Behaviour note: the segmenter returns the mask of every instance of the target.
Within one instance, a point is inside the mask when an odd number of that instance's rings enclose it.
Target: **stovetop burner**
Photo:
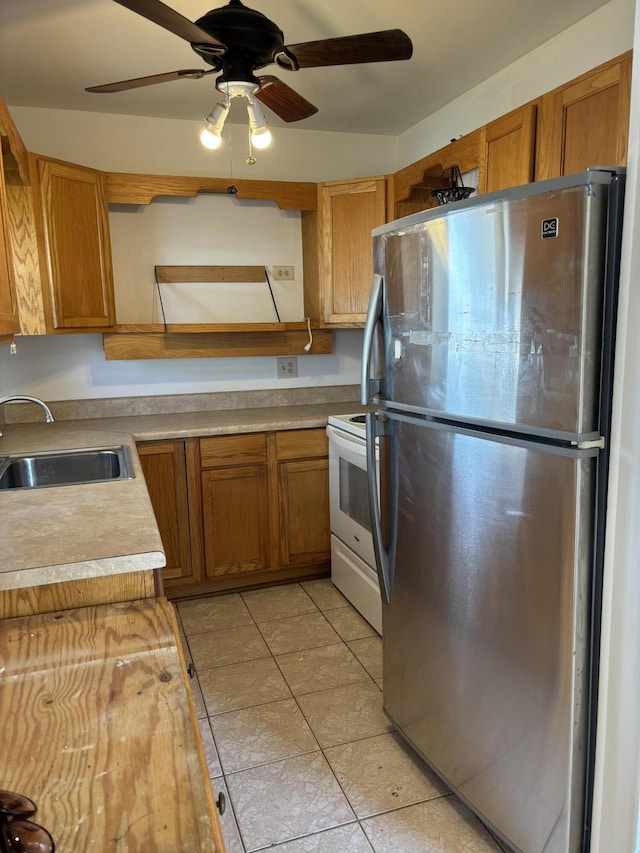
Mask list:
[[[361,414],[350,417],[349,420],[354,423],[362,424],[366,423],[366,417],[364,414]]]

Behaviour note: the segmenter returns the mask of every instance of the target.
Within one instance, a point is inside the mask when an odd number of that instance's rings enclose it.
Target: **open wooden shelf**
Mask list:
[[[312,327],[313,342],[310,350],[306,352],[304,348],[310,341],[306,322],[290,323],[238,324],[192,324],[149,324],[119,325],[116,333],[103,335],[103,346],[106,360],[131,360],[228,357],[274,356],[331,354],[333,350],[333,331]]]

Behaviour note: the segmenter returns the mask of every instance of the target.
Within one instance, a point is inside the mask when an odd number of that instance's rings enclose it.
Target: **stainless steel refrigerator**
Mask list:
[[[368,417],[370,495],[378,572],[383,595],[384,709],[406,739],[503,842],[521,853],[574,853],[588,849],[604,518],[619,249],[624,183],[623,170],[594,169],[581,174],[470,199],[399,220],[374,230],[374,279],[364,339],[361,401],[378,406]],[[373,460],[374,438],[380,441],[380,481]]]

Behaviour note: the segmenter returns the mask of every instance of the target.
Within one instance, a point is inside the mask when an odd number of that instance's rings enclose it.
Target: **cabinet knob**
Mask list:
[[[223,792],[220,792],[216,800],[216,805],[219,812],[221,816],[225,813],[226,809],[226,798]]]
[[[187,672],[190,678],[192,679],[194,678],[196,674],[196,670],[194,665],[193,662],[190,662],[187,667]]]

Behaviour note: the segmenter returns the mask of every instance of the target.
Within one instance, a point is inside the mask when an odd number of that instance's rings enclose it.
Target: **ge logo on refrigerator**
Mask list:
[[[559,221],[557,217],[553,217],[555,218],[542,219],[541,234],[542,239],[557,238],[559,231]]]

